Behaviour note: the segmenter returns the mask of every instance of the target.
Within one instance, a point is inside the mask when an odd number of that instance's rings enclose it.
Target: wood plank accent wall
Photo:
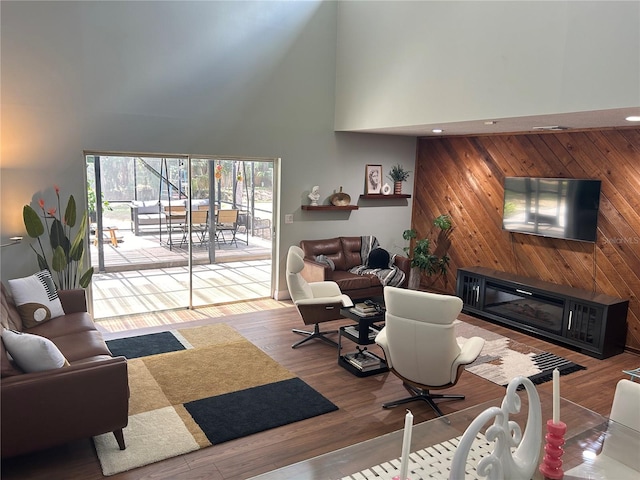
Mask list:
[[[455,293],[456,272],[459,267],[482,266],[610,295],[630,300],[626,346],[629,350],[640,353],[640,128],[578,131],[574,132],[433,138],[418,139],[412,219],[412,226],[418,233],[418,238],[435,236],[432,219],[443,213],[450,213],[454,225],[449,252],[451,267],[446,279],[434,283],[423,277],[421,285],[449,293]],[[601,179],[602,183],[597,239],[596,243],[560,240],[502,231],[503,181],[505,176],[521,176]]]

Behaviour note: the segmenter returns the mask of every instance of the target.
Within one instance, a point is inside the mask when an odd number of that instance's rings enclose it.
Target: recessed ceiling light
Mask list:
[[[632,122],[636,122],[640,121],[640,116],[627,116],[625,120]]]
[[[441,133],[444,131],[441,129],[432,129],[432,132],[435,133]]]

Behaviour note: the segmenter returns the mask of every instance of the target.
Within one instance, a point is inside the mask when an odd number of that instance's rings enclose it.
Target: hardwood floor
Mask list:
[[[300,337],[291,332],[291,328],[300,328],[302,323],[292,307],[189,322],[177,328],[183,328],[214,322],[227,323],[336,404],[338,411],[218,445],[110,477],[115,480],[150,479],[243,479],[380,435],[403,428],[405,408],[383,410],[381,403],[405,396],[406,391],[392,373],[363,378],[355,377],[337,365],[337,351],[326,344],[314,340],[295,350],[290,347]],[[527,335],[462,314],[460,319],[506,336],[518,341],[565,357],[588,368],[562,378],[562,396],[604,415],[608,415],[616,383],[625,376],[620,370],[639,367],[640,357],[627,352],[605,360],[599,360]],[[2,461],[1,477],[6,480],[29,479],[37,480],[74,479],[103,479],[92,441],[87,439],[49,450]],[[466,371],[451,392],[466,394],[466,400],[440,403],[444,413],[457,411],[504,395],[505,389]],[[434,414],[426,404],[414,403],[411,408],[416,423],[434,418]],[[351,322],[346,320],[325,324],[323,330],[332,329]],[[166,325],[144,329],[146,333],[167,329]],[[550,382],[537,387],[551,394],[552,386]],[[107,334],[107,338],[123,335]]]

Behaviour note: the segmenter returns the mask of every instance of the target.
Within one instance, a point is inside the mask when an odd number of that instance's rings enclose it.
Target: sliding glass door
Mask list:
[[[179,308],[194,307],[268,297],[272,295],[272,273],[274,190],[273,175],[275,164],[274,159],[260,159],[180,156],[122,155],[87,153],[87,192],[91,215],[91,252],[92,264],[96,270],[92,291],[95,318],[101,318]]]

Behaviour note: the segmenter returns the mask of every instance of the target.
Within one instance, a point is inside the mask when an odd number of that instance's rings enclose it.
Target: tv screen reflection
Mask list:
[[[524,233],[556,238],[595,242],[597,231],[597,221],[601,183],[601,180],[560,179],[524,177],[505,177],[504,188],[503,229],[513,232]]]

